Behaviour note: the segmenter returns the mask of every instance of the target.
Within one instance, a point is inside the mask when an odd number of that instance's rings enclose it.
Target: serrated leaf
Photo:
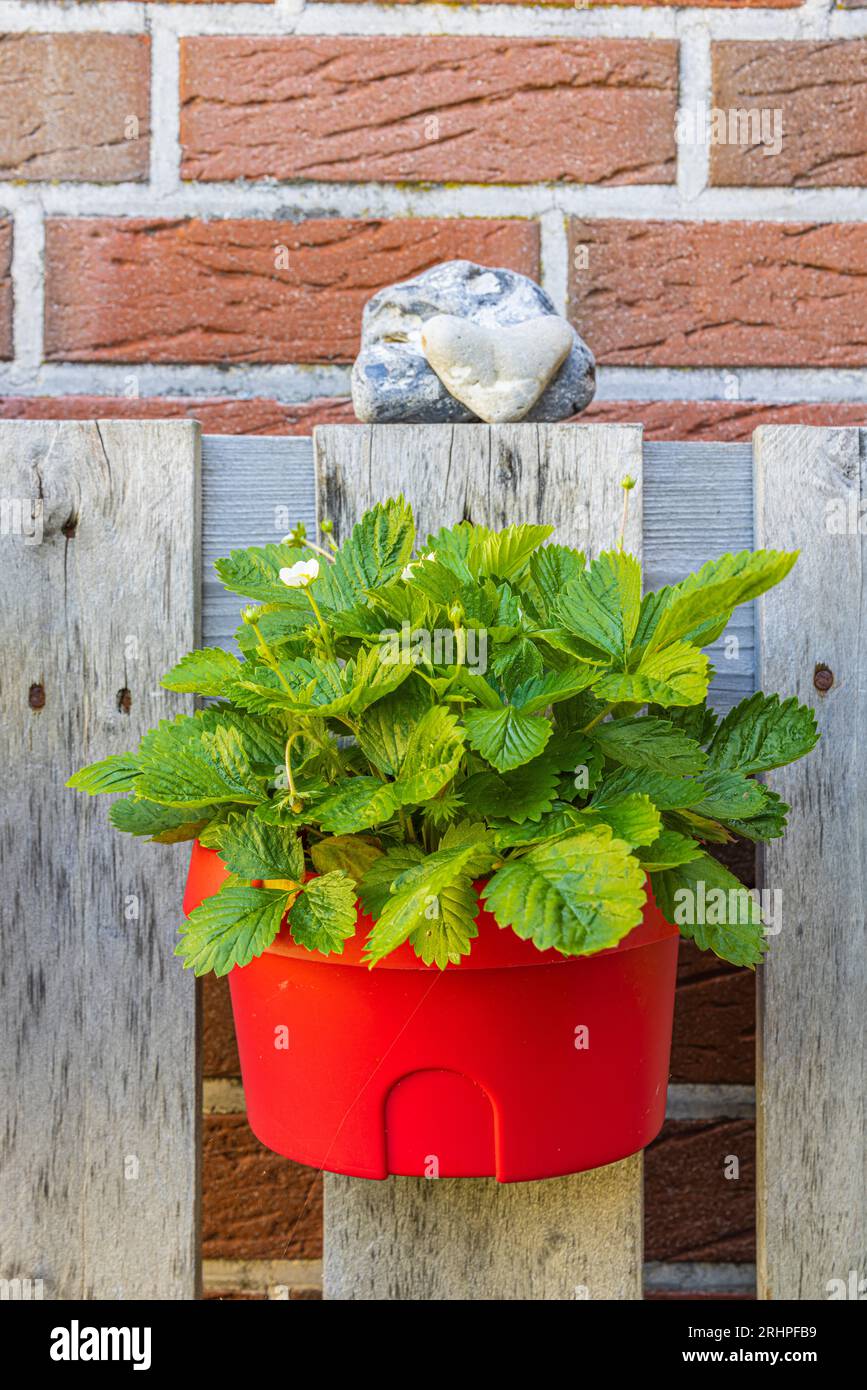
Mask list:
[[[461,876],[442,890],[434,898],[421,924],[410,934],[409,939],[415,953],[427,965],[434,964],[442,969],[450,963],[457,965],[462,957],[470,953],[472,940],[479,934],[475,918],[478,911],[478,902],[472,880],[467,876]]]
[[[587,570],[571,579],[559,598],[557,614],[562,625],[571,633],[603,655],[622,663],[625,659],[639,618],[641,587],[641,569],[636,559],[622,552],[605,552]]]
[[[482,536],[481,528],[477,528],[474,536],[475,542],[471,547],[471,558],[481,575],[494,575],[503,580],[516,578],[523,572],[533,553],[552,535],[554,529],[551,525],[512,524],[498,532],[489,531]]]
[[[302,845],[295,831],[287,827],[267,824],[252,815],[231,813],[223,826],[220,836],[220,855],[229,870],[244,879],[286,879],[300,882],[304,873],[304,854]]]
[[[221,648],[205,648],[190,653],[181,659],[163,678],[161,684],[167,689],[179,692],[197,693],[206,697],[220,697],[234,680],[238,679],[243,668],[242,664],[234,654]]]
[[[792,762],[802,757],[814,747],[819,738],[814,712],[793,698],[781,702],[778,695],[767,696],[758,691],[730,711],[718,726],[708,749],[708,767],[715,769],[736,769],[745,774],[763,772]]]
[[[367,709],[358,724],[358,742],[368,760],[380,771],[392,777],[396,776],[404,761],[408,744],[414,728],[432,706],[431,691],[416,677],[411,677],[395,691],[379,700]]]
[[[660,608],[652,631],[642,636],[656,649],[688,636],[701,625],[730,614],[734,608],[757,597],[778,583],[789,573],[797,558],[797,552],[791,553],[771,551],[742,552],[736,555],[729,554],[708,562],[697,573],[690,575],[668,592],[666,602]],[[702,636],[702,646],[711,639]]]
[[[342,870],[357,887],[366,872],[376,860],[382,857],[382,850],[368,840],[356,835],[341,835],[327,838],[312,845],[310,849],[310,857],[314,866],[321,875],[336,870]]]
[[[664,829],[654,842],[636,852],[636,856],[646,872],[656,872],[688,863],[703,854],[701,847],[696,841],[673,830]]]
[[[697,814],[717,820],[727,821],[731,818],[747,820],[762,813],[767,805],[767,797],[763,787],[740,772],[724,770],[718,771],[705,768],[701,776],[705,787],[705,794],[692,808]]]
[[[358,886],[358,895],[364,911],[375,919],[379,917],[391,894],[392,885],[401,874],[424,859],[424,853],[418,845],[406,844],[391,848],[379,857],[365,872]]]
[[[135,754],[115,754],[84,767],[70,777],[65,784],[68,788],[85,792],[89,795],[128,792],[137,787],[140,774],[139,761]]]
[[[255,804],[265,799],[264,780],[255,776],[245,753],[241,737],[237,729],[220,725],[211,733],[205,732],[201,723],[195,719],[182,716],[174,722],[163,721],[143,739],[139,755],[141,774],[136,790],[145,799],[171,806],[195,808],[227,802]]]
[[[455,715],[441,706],[434,706],[418,721],[407,743],[398,778],[394,784],[394,794],[403,805],[420,804],[433,798],[455,777],[464,754],[463,738]]]
[[[388,820],[395,814],[398,803],[393,783],[384,783],[375,777],[357,776],[343,781],[335,792],[324,800],[317,808],[317,816],[323,828],[336,834],[351,833],[369,828]]]
[[[663,707],[699,704],[706,698],[711,673],[708,658],[696,648],[684,642],[676,642],[661,650],[645,653],[635,671],[628,673],[617,672],[605,674],[593,682],[593,694],[607,701],[641,704],[652,702]]]
[[[616,837],[624,842],[631,848],[652,843],[660,834],[662,827],[659,811],[647,795],[634,793],[601,810],[591,805],[580,813],[579,825],[608,825]]]
[[[435,900],[463,877],[472,877],[490,863],[491,853],[481,841],[469,841],[429,855],[420,863],[407,870],[395,882],[393,891],[386,902],[366,944],[366,958],[371,966],[409,939],[416,929],[424,926]]]
[[[283,916],[291,896],[286,891],[225,884],[217,894],[207,899],[190,914],[174,953],[183,958],[185,968],[192,968],[198,977],[212,970],[219,976],[225,975],[235,966],[243,966],[262,953],[278,934]]]
[[[561,593],[569,582],[585,571],[586,558],[583,553],[565,546],[553,544],[537,549],[530,558],[528,578],[525,582],[525,590],[529,591],[538,621],[544,626],[557,626],[557,605]]]
[[[752,894],[722,865],[708,855],[703,854],[688,863],[652,875],[652,887],[657,904],[667,920],[678,926],[683,936],[693,940],[701,950],[709,949],[721,958],[740,966],[754,966],[760,963],[767,943],[758,905]]]
[[[300,560],[311,558],[313,551],[281,543],[232,551],[229,557],[218,560],[215,564],[216,573],[225,587],[236,594],[296,611],[306,624],[312,620],[312,610],[301,589],[289,589],[279,578],[279,569],[292,566]]]
[[[687,774],[700,772],[706,763],[706,755],[699,745],[687,737],[668,721],[647,716],[636,718],[624,718],[607,721],[597,726],[590,735],[601,747],[606,757],[627,767],[640,768],[655,772]]]
[[[345,940],[354,935],[357,922],[356,891],[353,880],[341,870],[335,870],[310,880],[289,908],[287,922],[293,941],[311,951],[317,951],[323,954],[342,954]]]
[[[168,844],[184,842],[198,837],[221,808],[214,806],[207,806],[193,812],[185,808],[166,807],[133,796],[112,804],[109,813],[110,822],[117,830],[139,836],[147,836],[154,842]]]
[[[556,796],[558,780],[557,770],[544,758],[502,774],[483,772],[475,774],[461,784],[460,791],[468,812],[477,816],[493,818],[495,810],[499,818],[512,820],[518,823],[537,820],[551,808]]]
[[[784,835],[787,825],[787,817],[790,807],[782,801],[779,795],[767,787],[763,787],[766,804],[763,811],[747,820],[729,817],[725,819],[725,827],[734,834],[756,843],[763,843]]]
[[[526,714],[508,705],[497,711],[482,709],[469,710],[464,717],[464,725],[468,743],[499,771],[504,772],[526,763],[540,754],[552,733],[552,724],[544,717]]]
[[[365,599],[368,591],[386,585],[399,578],[412,553],[415,532],[412,511],[401,496],[377,504],[364,514],[334,557],[334,563],[321,566],[318,578],[313,583],[311,590],[317,601],[336,611],[350,610]]]
[[[585,955],[613,946],[641,921],[645,899],[643,870],[623,842],[615,838],[609,828],[600,826],[530,850],[519,859],[512,859],[495,872],[482,892],[486,905],[502,928],[510,927],[523,939],[531,939],[540,950],[554,948],[566,955]]]
[[[700,779],[675,777],[641,768],[620,767],[606,774],[593,793],[591,805],[598,809],[615,804],[625,797],[638,792],[646,794],[659,810],[680,809],[695,805],[704,796],[704,783]]]
[[[515,708],[525,714],[533,714],[570,698],[592,685],[597,670],[590,665],[561,671],[550,671],[522,683],[512,691],[510,702]]]

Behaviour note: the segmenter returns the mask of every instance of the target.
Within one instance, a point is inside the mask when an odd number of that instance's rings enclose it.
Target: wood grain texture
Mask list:
[[[225,589],[214,572],[214,562],[237,548],[278,542],[296,524],[303,521],[312,537],[316,522],[311,438],[243,438],[212,436],[204,441],[202,464],[202,550],[203,572],[202,603],[203,638],[206,645],[236,648],[233,635],[240,624],[240,599]]]
[[[635,1300],[641,1297],[642,1247],[642,1155],[636,1155],[622,1162],[571,1177],[516,1184],[499,1184],[493,1179],[442,1179],[390,1178],[382,1182],[331,1175],[325,1177],[325,1242],[323,1274],[325,1297],[330,1300],[447,1301],[563,1301],[573,1299]]]
[[[4,869],[0,1073],[6,1118],[0,1148],[0,1277],[41,1278],[49,1299],[190,1299],[197,1295],[199,1087],[195,982],[173,957],[185,867],[176,849],[143,844],[108,829],[105,802],[63,789],[66,778],[83,763],[130,748],[156,720],[189,708],[189,698],[161,690],[158,679],[198,638],[199,433],[194,423],[0,423],[2,500],[42,500],[41,544],[4,525],[0,546],[3,729],[0,762],[0,832]]]
[[[787,837],[764,848],[762,873],[764,887],[783,890],[783,927],[761,972],[758,1071],[759,1214],[758,1297],[766,1299],[826,1299],[833,1279],[863,1278],[867,1267],[865,1133],[867,978],[867,935],[865,931],[867,770],[862,744],[867,720],[867,659],[865,539],[859,532],[865,501],[865,460],[855,428],[764,427],[755,435],[756,545],[801,550],[801,557],[787,581],[758,602],[760,681],[765,688],[791,694],[816,708],[822,740],[807,760],[770,774],[769,782],[792,807]],[[813,687],[817,662],[834,671],[833,687],[823,696]],[[848,509],[848,529],[841,535],[833,529],[834,507]]]
[[[325,1297],[345,1300],[522,1299],[562,1300],[579,1297],[637,1299],[641,1297],[643,1203],[641,1154],[591,1173],[540,1182],[500,1186],[493,1179],[437,1180],[402,1178],[373,1183],[331,1174],[325,1178]],[[616,542],[622,506],[621,480],[630,473],[638,484],[632,495],[625,546],[641,554],[641,431],[639,426],[516,425],[498,426],[322,426],[313,432],[319,514],[333,520],[336,539],[342,540],[370,504],[401,492],[413,506],[420,536],[465,518],[497,528],[513,522],[554,522],[558,541],[583,546],[592,556]]]

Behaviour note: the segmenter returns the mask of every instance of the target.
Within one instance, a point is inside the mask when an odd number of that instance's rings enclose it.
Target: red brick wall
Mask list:
[[[608,5],[512,2],[497,20],[485,0],[458,8],[358,0],[345,33],[347,8],[309,0],[296,36],[270,0],[241,8],[230,0],[100,8],[45,1],[44,32],[25,31],[17,0],[0,2],[0,417],[195,416],[209,433],[307,434],[317,422],[352,420],[347,384],[363,303],[378,287],[455,255],[511,266],[540,278],[598,355],[599,396],[584,419],[641,421],[649,439],[744,440],[763,422],[864,423],[867,298],[867,0],[799,6],[798,0],[617,0]],[[686,1092],[647,1159],[647,1259],[681,1292],[693,1263],[742,1266],[745,1289],[754,1252],[753,1123],[743,1096],[753,1080],[753,978],[682,948],[672,1065],[674,1086],[724,1089]],[[317,1296],[322,1186],[316,1175],[265,1152],[247,1129],[225,984],[205,983],[204,1250],[210,1297]],[[747,137],[712,145],[694,137],[705,113],[743,114]],[[748,138],[751,113],[780,123],[780,145],[771,153]]]

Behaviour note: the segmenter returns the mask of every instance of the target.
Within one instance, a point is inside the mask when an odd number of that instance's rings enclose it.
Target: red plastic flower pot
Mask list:
[[[423,964],[406,944],[369,970],[360,955],[373,922],[359,911],[358,930],[341,955],[323,956],[295,945],[285,928],[261,956],[229,975],[249,1124],[262,1143],[284,1156],[327,1171],[380,1179],[392,1174],[424,1176],[494,1176],[505,1182],[566,1175],[620,1160],[646,1146],[658,1133],[664,1117],[673,1011],[678,935],[649,897],[642,922],[617,947],[589,957],[568,958],[521,940],[480,907],[471,956],[444,970]],[[184,903],[186,914],[218,889],[227,873],[217,853],[195,844]]]

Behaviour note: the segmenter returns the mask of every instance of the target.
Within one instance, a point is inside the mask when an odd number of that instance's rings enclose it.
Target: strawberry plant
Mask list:
[[[234,552],[216,565],[222,584],[247,600],[235,652],[209,648],[186,655],[163,680],[167,689],[205,696],[209,704],[152,728],[134,753],[109,757],[74,774],[68,785],[84,792],[126,793],[109,811],[116,829],[166,844],[195,838],[219,852],[230,876],[186,921],[176,953],[198,974],[244,965],[268,948],[284,922],[294,941],[312,952],[338,953],[358,928],[358,904],[373,921],[365,951],[371,965],[407,941],[426,964],[458,963],[472,948],[479,895],[501,928],[572,957],[611,948],[641,921],[648,877],[661,910],[698,944],[739,965],[756,965],[766,944],[757,904],[706,848],[742,837],[758,843],[784,834],[787,808],[756,776],[805,755],[818,739],[813,714],[794,700],[756,693],[719,720],[705,702],[712,671],[703,649],[724,631],[733,610],[785,578],[797,556],[772,550],[721,556],[674,586],[643,596],[639,561],[619,548],[588,562],[578,550],[548,542],[551,527],[519,524],[498,532],[465,522],[429,536],[417,556],[411,511],[400,497],[369,510],[342,546],[309,543],[301,527],[283,542]]]

